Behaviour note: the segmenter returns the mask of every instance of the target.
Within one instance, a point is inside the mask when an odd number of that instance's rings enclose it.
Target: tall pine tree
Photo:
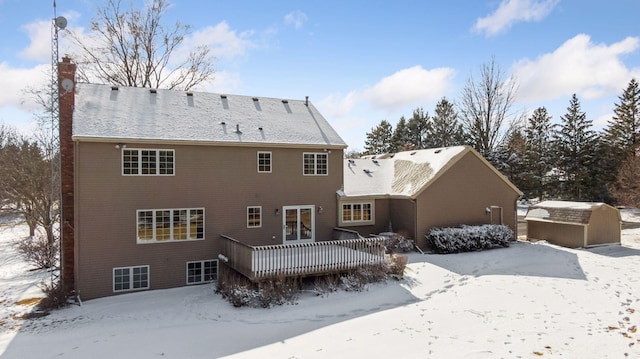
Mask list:
[[[547,185],[549,181],[548,175],[552,168],[552,134],[553,126],[551,123],[551,117],[544,106],[536,109],[528,120],[525,126],[524,133],[526,141],[526,151],[524,156],[525,170],[523,184],[520,188],[528,198],[539,198],[541,201],[550,190]]]
[[[430,119],[429,114],[425,112],[422,108],[418,108],[413,111],[412,119],[409,120],[407,125],[408,129],[409,142],[412,147],[416,149],[421,149],[429,147],[425,142],[427,130]]]
[[[462,125],[459,121],[458,116],[453,103],[449,102],[446,98],[442,98],[437,104],[435,109],[435,113],[428,124],[426,132],[426,141],[430,147],[444,147],[460,145],[464,144],[464,131]]]
[[[614,106],[614,115],[605,129],[605,138],[610,146],[612,146],[617,152],[625,157],[636,150],[637,146],[640,145],[640,88],[636,80],[632,79],[623,93],[619,98],[620,102]]]
[[[396,127],[392,134],[391,141],[390,152],[398,152],[411,149],[409,138],[409,129],[406,120],[404,116],[402,116],[396,125]]]
[[[594,158],[594,143],[598,136],[592,129],[592,121],[587,119],[586,114],[581,110],[580,101],[574,93],[566,114],[561,117],[561,124],[554,133],[554,149],[558,169],[560,173],[561,197],[570,200],[583,200],[588,199],[591,190],[590,183],[591,168]]]
[[[386,120],[382,120],[379,124],[366,134],[365,147],[364,145],[365,154],[370,154],[370,155],[387,153],[391,152],[391,147],[392,127],[390,123]]]

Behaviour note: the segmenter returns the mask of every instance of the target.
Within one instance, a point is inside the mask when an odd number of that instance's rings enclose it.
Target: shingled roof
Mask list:
[[[78,84],[73,119],[73,138],[77,141],[149,141],[194,142],[236,145],[269,145],[338,148],[347,148],[346,144],[329,123],[308,100],[293,100],[209,93],[126,87],[113,87],[108,85]]]
[[[525,217],[526,220],[532,220],[584,225],[589,224],[592,212],[597,208],[607,205],[603,203],[583,202],[559,201],[544,201],[530,207]]]
[[[396,198],[408,198],[415,199],[432,183],[466,154],[471,153],[477,156],[516,192],[520,194],[520,191],[474,150],[468,146],[453,146],[448,147],[399,152],[398,153],[370,156],[358,159],[349,159],[344,161],[344,189],[337,193],[341,196],[351,197]]]

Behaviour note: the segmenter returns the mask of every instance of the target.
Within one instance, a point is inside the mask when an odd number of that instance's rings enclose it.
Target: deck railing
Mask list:
[[[385,254],[384,239],[380,237],[347,239],[307,243],[258,246],[251,246],[225,235],[221,235],[221,252],[220,259],[226,262],[229,266],[253,281],[269,278],[284,276],[297,276],[327,274],[343,271],[366,265],[383,263]]]

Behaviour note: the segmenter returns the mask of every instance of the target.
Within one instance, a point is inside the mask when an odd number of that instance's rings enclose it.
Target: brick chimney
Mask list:
[[[72,130],[73,112],[75,100],[75,81],[76,65],[72,63],[70,58],[65,56],[58,65],[59,103],[59,127],[61,174],[61,274],[63,288],[67,295],[75,295],[75,266],[74,213],[74,144],[72,138]]]

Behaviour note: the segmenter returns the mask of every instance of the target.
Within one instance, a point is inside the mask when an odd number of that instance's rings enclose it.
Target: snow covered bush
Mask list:
[[[514,234],[512,230],[507,226],[503,225],[488,225],[470,226],[464,225],[460,227],[444,228],[435,228],[430,230],[426,237],[428,245],[437,253],[453,253],[473,251],[509,246],[509,241],[513,238]]]
[[[227,269],[226,272],[231,274],[224,275],[223,280],[219,281],[216,292],[220,294],[235,307],[245,307],[243,306],[267,308],[277,305],[292,304],[296,304],[300,287],[298,281],[294,278],[276,278],[254,283],[241,275],[236,273],[229,273],[233,271]]]
[[[397,252],[408,252],[414,250],[414,241],[410,239],[409,234],[406,232],[393,233],[390,232],[386,233],[381,234],[385,239],[386,252],[389,254]]]
[[[392,276],[398,278],[402,277],[408,261],[408,257],[405,255],[393,254],[388,257],[387,263],[388,273]]]

